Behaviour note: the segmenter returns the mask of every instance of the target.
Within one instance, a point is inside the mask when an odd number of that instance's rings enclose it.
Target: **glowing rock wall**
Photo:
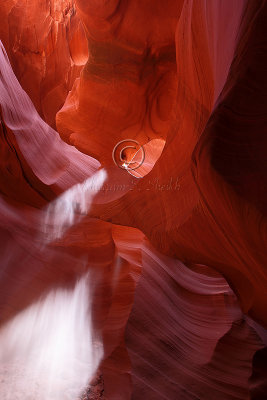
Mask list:
[[[4,382],[0,391],[3,400],[25,397],[36,400],[75,400],[79,398],[115,400],[193,400],[263,400],[267,395],[266,354],[267,296],[266,249],[266,131],[267,1],[171,0],[78,0],[74,1],[12,0],[1,3],[0,95],[1,113],[0,177],[1,259],[0,282],[0,379]],[[138,175],[114,165],[111,153],[118,142],[130,138],[144,146],[146,157]]]

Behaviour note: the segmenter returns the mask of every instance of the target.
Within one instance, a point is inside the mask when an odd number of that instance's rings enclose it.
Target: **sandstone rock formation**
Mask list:
[[[3,400],[25,397],[36,400],[58,400],[58,392],[62,399],[148,400],[248,400],[262,400],[266,397],[267,287],[266,258],[266,124],[267,0],[165,0],[50,0],[8,0],[1,3],[0,50],[1,160],[0,190],[1,241],[0,298],[0,372],[3,384],[0,394]],[[124,139],[138,142],[145,151],[141,167],[133,170],[115,165],[112,156],[113,148]],[[51,343],[55,346],[55,359],[68,360],[69,368],[62,362],[59,367],[68,372],[50,379],[47,391],[41,390],[46,381],[42,363],[47,362],[44,349],[53,328]],[[135,155],[135,147],[120,155],[128,166]],[[30,356],[36,359],[38,373],[27,380],[32,367]],[[64,312],[69,323],[68,333],[59,325]],[[82,280],[84,289],[77,294],[77,286]],[[59,347],[65,351],[57,356]],[[88,364],[81,353],[88,356]]]

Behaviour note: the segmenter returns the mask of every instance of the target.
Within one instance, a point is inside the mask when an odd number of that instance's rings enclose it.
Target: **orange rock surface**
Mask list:
[[[88,274],[87,287],[90,299],[88,314],[92,323],[92,348],[99,346],[103,351],[93,366],[87,389],[81,384],[79,395],[108,400],[193,400],[248,400],[262,400],[266,392],[266,336],[267,283],[266,260],[267,223],[266,218],[266,63],[266,35],[267,2],[239,0],[224,2],[217,0],[69,0],[9,0],[1,3],[0,95],[1,115],[0,176],[1,256],[0,291],[0,344],[8,343],[0,356],[0,371],[16,360],[27,367],[27,351],[15,338],[12,343],[4,335],[5,329],[34,304],[41,308],[50,293],[75,291],[77,281]],[[138,145],[120,153],[123,165],[114,165],[114,147],[123,140],[136,141],[144,150],[141,166],[133,170],[122,166],[130,166]]]

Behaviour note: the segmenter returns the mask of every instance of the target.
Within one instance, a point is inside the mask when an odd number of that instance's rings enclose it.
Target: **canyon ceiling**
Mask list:
[[[0,257],[0,399],[59,400],[97,399],[114,400],[263,400],[267,398],[267,273],[266,269],[267,223],[267,0],[0,0],[0,51],[0,190],[1,246]],[[133,145],[121,149],[118,160],[114,155],[119,145],[129,142]],[[137,168],[131,168],[138,154],[141,161]]]

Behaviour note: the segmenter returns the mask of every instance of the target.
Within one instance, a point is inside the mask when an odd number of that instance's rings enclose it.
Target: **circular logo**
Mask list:
[[[119,167],[123,169],[130,170],[135,170],[140,167],[143,163],[145,158],[145,152],[143,147],[138,141],[131,139],[124,139],[116,144],[116,145],[113,149],[112,156],[114,163]]]

